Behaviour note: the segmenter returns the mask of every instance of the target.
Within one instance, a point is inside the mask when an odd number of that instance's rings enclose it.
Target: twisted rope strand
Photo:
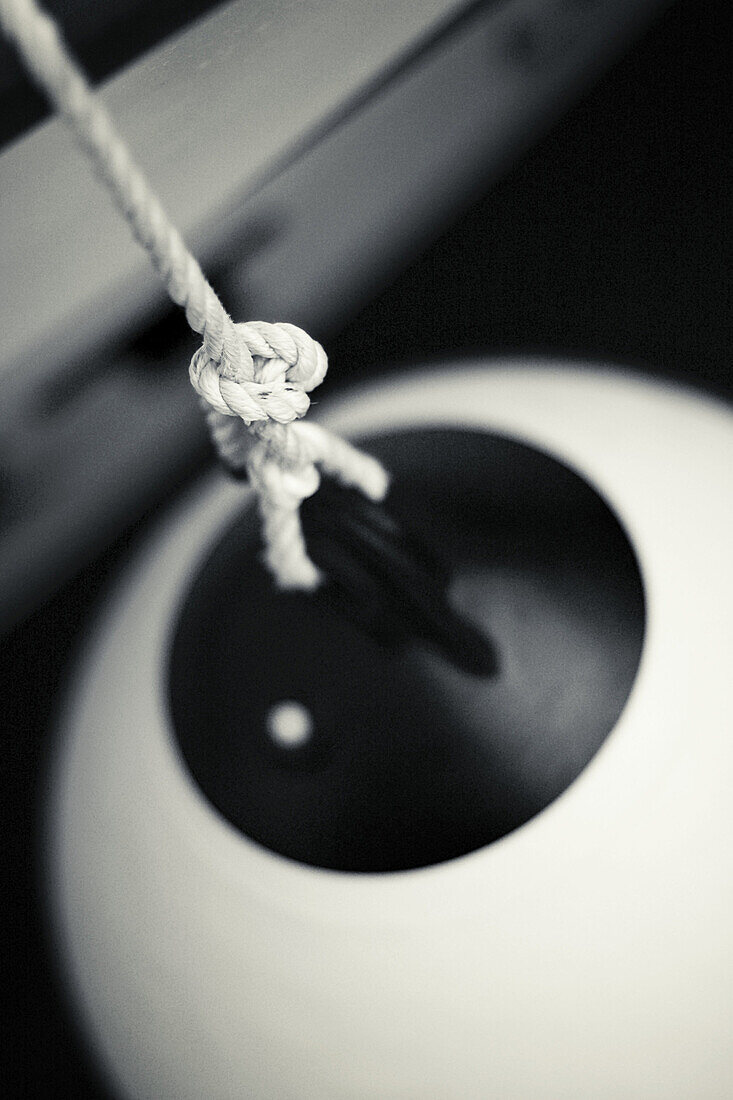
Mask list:
[[[240,367],[243,346],[233,333],[233,323],[177,231],[168,218],[160,202],[118,135],[104,105],[92,92],[84,75],[66,49],[54,21],[31,0],[0,0],[0,23],[6,36],[13,42],[34,78],[69,124],[106,184],[139,243],[144,247],[174,302],[185,309],[189,326],[203,337],[204,345],[213,361],[226,360],[235,370]]]
[[[293,422],[305,415],[310,403],[308,393],[324,379],[328,362],[322,347],[294,324],[234,323],[124,144],[102,102],[93,94],[81,69],[68,53],[54,21],[31,0],[0,0],[0,26],[41,88],[72,129],[161,278],[171,299],[184,309],[189,326],[202,337],[202,346],[193,356],[188,373],[193,386],[208,407],[207,420],[219,456],[230,467],[246,470],[259,499],[265,545],[265,560],[282,588],[314,588],[321,576],[308,557],[299,518],[300,502],[317,490],[320,478],[316,465],[377,500],[386,494],[387,478],[379,464],[323,430],[295,432]]]

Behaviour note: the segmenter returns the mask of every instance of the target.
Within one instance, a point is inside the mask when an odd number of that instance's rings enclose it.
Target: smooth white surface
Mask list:
[[[540,446],[583,473],[616,509],[639,555],[648,601],[647,635],[637,682],[619,723],[590,765],[562,796],[535,819],[498,843],[445,865],[397,874],[352,876],[300,866],[258,848],[220,819],[189,781],[171,741],[164,694],[167,648],[175,612],[203,555],[241,504],[242,490],[214,477],[170,514],[116,590],[80,664],[61,728],[47,832],[59,944],[92,1045],[122,1097],[425,1100],[528,1100],[722,1100],[733,1093],[733,897],[729,853],[733,816],[733,750],[730,675],[733,598],[729,559],[733,522],[730,488],[733,438],[730,413],[706,399],[624,375],[505,363],[411,376],[360,392],[331,408],[328,424],[349,434],[423,423],[485,427]]]
[[[308,709],[302,704],[296,701],[283,701],[272,706],[266,718],[266,725],[268,734],[274,743],[283,748],[297,748],[309,741],[313,732],[313,719]]]

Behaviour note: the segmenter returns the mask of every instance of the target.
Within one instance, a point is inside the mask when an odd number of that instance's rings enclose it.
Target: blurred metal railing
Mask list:
[[[235,0],[178,34],[105,85],[101,93],[138,160],[236,318],[288,319],[321,337],[342,322],[537,137],[648,21],[666,0],[381,0],[345,5],[338,0],[248,2]],[[161,288],[60,121],[50,120],[0,153],[0,628],[21,616],[153,503],[204,447],[204,434],[185,368],[193,348],[182,319],[168,316]]]

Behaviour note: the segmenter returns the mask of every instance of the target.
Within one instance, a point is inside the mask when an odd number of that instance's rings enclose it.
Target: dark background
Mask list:
[[[330,392],[352,378],[384,374],[396,365],[472,354],[539,352],[628,365],[730,398],[732,341],[729,279],[730,173],[728,126],[730,95],[729,0],[682,0],[671,7],[633,49],[514,169],[341,331],[329,334]],[[0,1074],[0,1089],[5,1096],[48,1097],[65,1093],[90,1098],[103,1096],[71,1032],[58,997],[36,889],[36,818],[42,797],[49,724],[68,663],[105,580],[146,527],[146,518],[2,642],[0,658],[3,710],[2,829],[5,1063]],[[192,4],[127,4],[136,20],[121,10],[115,32],[77,45],[96,78],[106,74],[191,13]],[[26,101],[17,76],[5,70],[6,90]],[[119,40],[123,28],[137,25],[124,49]],[[29,121],[42,110],[29,99]]]

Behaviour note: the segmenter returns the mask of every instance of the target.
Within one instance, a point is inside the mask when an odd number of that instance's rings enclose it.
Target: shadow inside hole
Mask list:
[[[170,658],[170,704],[174,735],[193,778],[219,812],[250,838],[278,853],[314,866],[354,872],[387,872],[435,864],[485,846],[526,822],[551,802],[579,775],[616,723],[633,684],[642,650],[645,617],[642,581],[635,555],[616,516],[588,483],[552,457],[513,440],[481,432],[437,429],[408,431],[363,440],[364,447],[381,458],[394,476],[389,505],[428,537],[453,566],[450,595],[458,608],[493,637],[500,656],[500,675],[484,679],[462,673],[422,644],[409,640],[396,647],[381,646],[323,597],[277,593],[260,564],[256,520],[247,509],[223,536],[191,586],[176,626]],[[267,713],[282,700],[294,700],[308,709],[314,729],[304,746],[278,747],[267,734]]]

